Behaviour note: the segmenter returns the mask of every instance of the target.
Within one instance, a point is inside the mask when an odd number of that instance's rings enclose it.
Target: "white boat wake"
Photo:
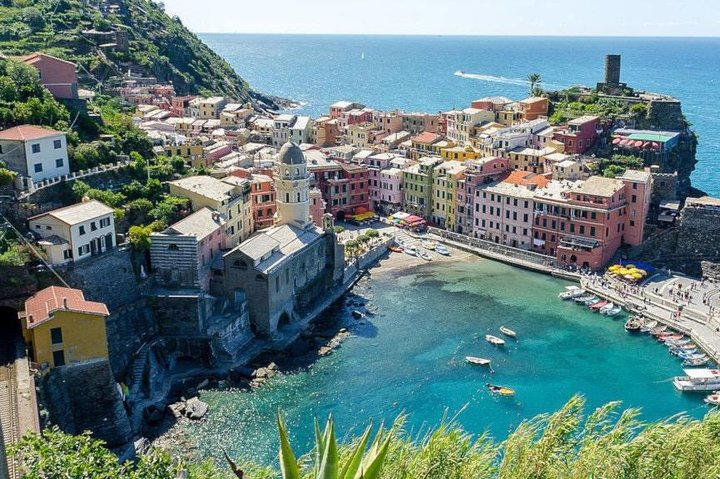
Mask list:
[[[490,82],[521,86],[529,86],[530,82],[526,80],[518,78],[509,78],[501,76],[497,76],[481,74],[469,73],[459,70],[454,73],[454,75],[464,78]],[[556,89],[563,89],[563,86],[546,83],[542,82],[540,86]]]

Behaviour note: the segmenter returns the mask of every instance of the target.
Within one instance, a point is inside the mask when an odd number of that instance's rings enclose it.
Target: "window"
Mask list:
[[[61,344],[63,343],[63,339],[62,330],[61,328],[51,328],[50,330],[51,340],[51,344]]]
[[[43,171],[43,167],[42,163],[38,163],[34,164],[34,171],[35,173],[39,173]]]
[[[72,251],[69,249],[65,250],[64,249],[63,255],[66,260],[72,259]]]
[[[91,231],[93,231],[97,230],[97,227],[96,222],[92,221],[90,225]]]
[[[79,228],[79,233],[80,235],[84,235],[86,233],[84,225],[80,225]]]
[[[0,147],[0,154],[3,154],[3,148],[1,144]]]
[[[53,141],[54,150],[55,149],[60,149],[62,146],[62,141],[59,139],[57,139]]]
[[[171,244],[169,245],[168,246],[168,250],[173,251],[179,251],[179,246],[176,244]]]
[[[56,166],[58,168],[62,168],[64,165],[64,160],[61,158],[55,160]]]
[[[53,354],[53,359],[54,367],[60,367],[65,365],[65,362],[64,351],[60,350],[58,351],[54,351]]]
[[[41,150],[40,145],[41,144],[33,144],[32,143],[31,148],[32,153],[37,154],[35,153],[40,153]]]

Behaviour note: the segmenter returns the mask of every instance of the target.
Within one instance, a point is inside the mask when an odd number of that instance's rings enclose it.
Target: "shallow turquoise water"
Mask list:
[[[700,396],[683,395],[675,391],[669,379],[682,371],[680,365],[661,345],[646,336],[627,334],[623,328],[625,315],[612,319],[596,315],[577,305],[556,299],[565,282],[485,260],[474,259],[464,263],[426,265],[406,272],[377,274],[361,283],[354,292],[368,299],[378,313],[366,326],[359,326],[338,351],[299,373],[278,377],[256,392],[205,392],[201,397],[212,407],[208,421],[190,427],[189,432],[200,440],[203,454],[216,454],[222,444],[237,456],[273,463],[277,449],[274,415],[278,408],[284,410],[298,449],[307,450],[311,443],[313,415],[323,418],[332,412],[343,435],[356,434],[371,421],[391,420],[403,411],[409,413],[409,428],[418,433],[440,421],[446,411],[453,415],[467,405],[458,418],[463,427],[476,434],[487,430],[500,440],[523,419],[557,409],[577,392],[585,395],[591,408],[618,399],[627,407],[642,407],[644,419],[653,420],[685,411],[698,418],[707,411]],[[503,324],[519,332],[518,343],[509,341],[507,349],[495,349],[483,340],[484,334],[494,332]],[[511,386],[517,390],[516,399],[500,399],[489,396],[482,386],[487,382]],[[466,354],[492,358],[495,373],[463,363]],[[344,309],[336,313],[345,319],[349,313]]]

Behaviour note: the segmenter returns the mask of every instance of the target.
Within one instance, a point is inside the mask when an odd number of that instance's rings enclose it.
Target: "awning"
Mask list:
[[[545,240],[534,238],[533,240],[533,244],[536,246],[541,246],[545,245]]]
[[[415,215],[411,215],[405,218],[404,218],[403,222],[410,224],[419,223],[417,222],[423,221],[423,218],[420,217]]]
[[[401,212],[397,212],[393,214],[392,217],[399,220],[403,220],[408,217],[411,216],[409,213]]]
[[[617,137],[615,138],[614,138],[612,142],[614,145],[618,145],[622,140],[621,138]]]

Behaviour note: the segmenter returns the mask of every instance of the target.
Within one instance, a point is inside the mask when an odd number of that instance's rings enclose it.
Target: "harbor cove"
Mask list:
[[[671,378],[681,372],[680,362],[650,336],[628,334],[623,327],[627,314],[610,318],[556,297],[568,282],[453,250],[452,260],[420,264],[405,255],[387,257],[354,287],[353,291],[328,312],[323,320],[348,329],[351,334],[333,354],[296,368],[291,357],[280,364],[287,370],[255,390],[215,390],[202,392],[200,398],[208,403],[211,411],[204,422],[178,424],[169,443],[198,455],[219,457],[222,446],[238,457],[272,463],[276,459],[275,412],[283,409],[299,450],[306,453],[311,447],[314,433],[308,417],[322,418],[332,414],[346,439],[361,433],[367,423],[391,422],[401,414],[407,414],[407,424],[414,437],[421,437],[445,418],[455,417],[464,429],[477,435],[486,431],[500,441],[523,420],[558,409],[575,394],[584,394],[590,408],[621,400],[624,407],[642,408],[642,420],[652,421],[684,412],[698,419],[708,412],[701,396],[685,395],[674,389]],[[486,333],[496,334],[502,324],[518,332],[517,340],[508,340],[504,348],[494,348],[483,339]],[[500,398],[487,393],[485,383],[507,384],[516,390],[515,398]],[[491,369],[468,365],[465,356],[481,356],[492,360]],[[371,312],[359,320],[351,317],[354,310]]]

